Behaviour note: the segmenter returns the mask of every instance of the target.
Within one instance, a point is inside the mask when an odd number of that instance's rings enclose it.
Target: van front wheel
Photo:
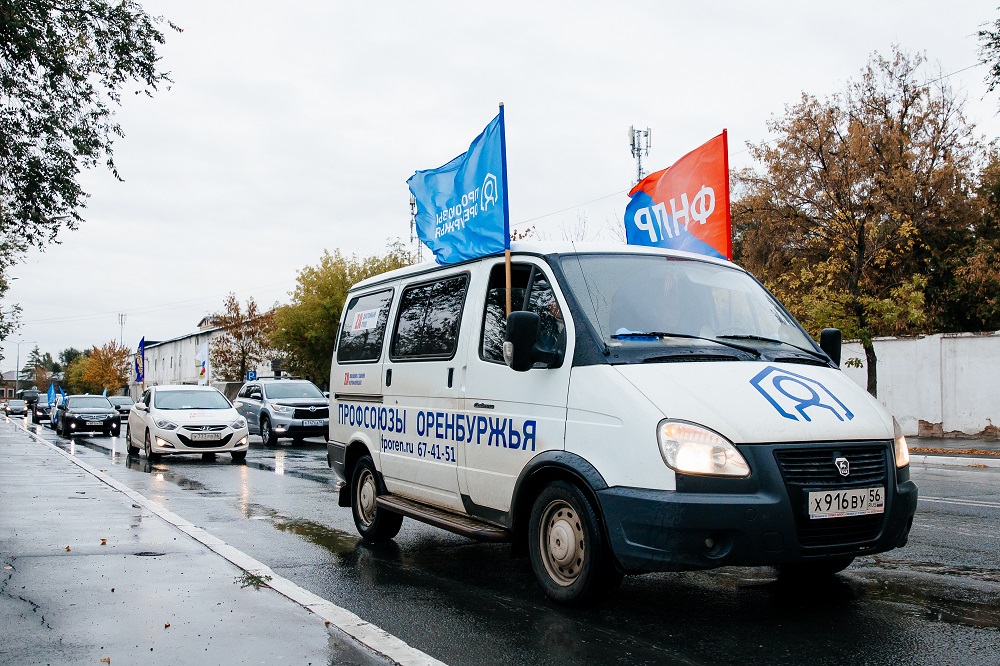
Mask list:
[[[377,473],[372,458],[366,455],[359,460],[352,476],[351,506],[355,524],[363,539],[370,542],[390,541],[400,531],[403,518],[401,514],[386,511],[377,507],[376,498],[381,492]]]
[[[597,516],[590,502],[576,486],[559,480],[545,488],[534,502],[529,523],[529,553],[535,576],[546,594],[555,601],[567,604],[581,604],[604,597],[616,588],[623,578],[616,568]]]

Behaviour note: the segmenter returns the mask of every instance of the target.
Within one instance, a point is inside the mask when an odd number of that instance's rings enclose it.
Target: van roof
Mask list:
[[[644,254],[693,259],[707,262],[735,266],[730,261],[694,253],[647,246],[629,245],[622,243],[559,241],[522,241],[511,242],[511,256],[521,255],[546,256],[556,254],[592,254],[596,253],[613,254]],[[363,280],[352,286],[351,291],[361,289],[387,281],[453,267],[477,261],[487,257],[483,257],[454,264],[440,265],[432,260],[392,270]]]

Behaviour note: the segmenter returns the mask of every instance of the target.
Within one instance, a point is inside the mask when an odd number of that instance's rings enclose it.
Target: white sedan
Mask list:
[[[234,462],[246,459],[249,442],[247,423],[222,393],[212,387],[191,385],[164,385],[150,387],[130,410],[128,418],[128,453],[135,455],[142,448],[151,461],[163,454],[194,454],[231,453]]]

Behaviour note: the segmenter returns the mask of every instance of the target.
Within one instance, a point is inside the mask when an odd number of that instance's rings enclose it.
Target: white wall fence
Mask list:
[[[1000,439],[1000,332],[980,334],[940,334],[908,338],[877,338],[874,343],[878,363],[877,372],[878,399],[897,419],[905,435],[933,437],[970,436],[988,439]],[[865,354],[859,342],[845,342],[843,350],[841,367],[848,376],[863,388],[868,384]],[[863,368],[848,367],[847,359],[860,359]]]

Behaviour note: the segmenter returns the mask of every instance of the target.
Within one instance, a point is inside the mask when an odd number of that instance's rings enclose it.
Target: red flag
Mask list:
[[[682,250],[728,259],[732,259],[732,243],[728,159],[727,133],[724,129],[721,134],[683,157],[670,167],[651,174],[638,183],[629,193],[631,200],[626,209],[625,216],[626,237],[629,244],[653,246]]]

